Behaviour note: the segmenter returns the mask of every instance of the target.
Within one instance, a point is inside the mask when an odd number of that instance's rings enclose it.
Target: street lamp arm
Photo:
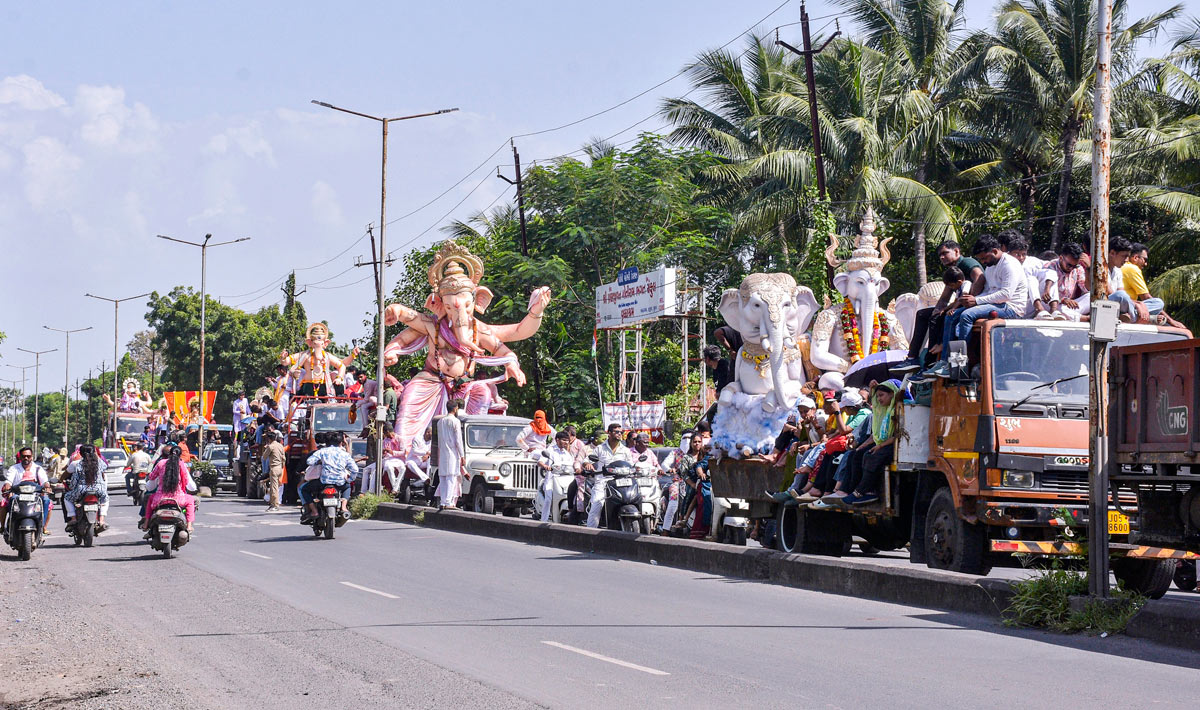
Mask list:
[[[389,119],[386,119],[359,112],[339,107],[328,103],[314,100],[310,102],[319,106],[338,111],[382,122]]]
[[[247,241],[251,239],[250,237],[245,237],[236,239],[216,243],[208,244],[207,247],[213,247],[237,243]]]
[[[194,242],[189,241],[176,238],[170,236],[162,235],[155,235],[159,238],[180,243],[197,247],[202,247],[206,245],[204,243]]]

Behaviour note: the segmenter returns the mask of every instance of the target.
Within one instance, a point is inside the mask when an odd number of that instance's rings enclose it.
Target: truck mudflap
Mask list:
[[[991,540],[990,551],[1014,554],[1032,554],[1048,556],[1080,556],[1086,554],[1086,547],[1083,543],[1062,541]],[[1148,559],[1200,559],[1200,554],[1174,549],[1144,546],[1112,542],[1110,546],[1110,554],[1121,557]]]

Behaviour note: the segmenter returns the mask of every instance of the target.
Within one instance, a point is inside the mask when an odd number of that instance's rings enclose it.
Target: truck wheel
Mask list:
[[[842,556],[847,551],[852,538],[851,529],[852,516],[842,513],[810,510],[791,505],[780,505],[777,517],[777,529],[776,544],[779,551],[830,556]]]
[[[1195,560],[1180,560],[1174,573],[1174,582],[1177,588],[1183,591],[1195,591],[1197,584],[1197,569]]]
[[[957,513],[949,487],[942,487],[934,494],[927,515],[925,534],[925,545],[928,567],[979,575],[986,574],[985,545],[987,540],[984,526],[963,521]]]
[[[1170,587],[1176,566],[1176,560],[1121,558],[1113,561],[1111,565],[1113,574],[1125,590],[1136,592],[1151,599],[1160,599]]]
[[[486,487],[481,484],[477,484],[474,488],[472,496],[472,504],[474,512],[489,515],[494,514],[494,497],[488,495]]]

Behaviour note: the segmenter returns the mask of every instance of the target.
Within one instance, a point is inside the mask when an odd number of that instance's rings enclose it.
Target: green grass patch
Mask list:
[[[351,500],[349,506],[353,519],[369,519],[373,517],[377,511],[379,504],[384,503],[394,502],[390,494],[384,494],[364,493]]]
[[[1041,571],[1038,575],[1028,579],[1013,582],[1011,586],[1015,593],[1010,605],[1003,614],[1003,621],[1007,626],[1044,628],[1063,633],[1121,633],[1145,603],[1146,598],[1139,594],[1121,589],[1113,589],[1111,601],[1104,602],[1097,600],[1088,601],[1082,609],[1073,611],[1070,606],[1071,596],[1085,596],[1088,592],[1087,576],[1080,571],[1055,567]]]

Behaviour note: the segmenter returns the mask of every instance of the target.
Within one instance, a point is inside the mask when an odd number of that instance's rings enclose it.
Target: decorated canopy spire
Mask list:
[[[892,237],[884,238],[881,243],[874,234],[876,224],[874,210],[868,206],[860,222],[860,233],[855,239],[855,247],[850,258],[842,261],[835,255],[839,245],[839,237],[835,234],[830,234],[831,244],[825,252],[828,265],[836,269],[844,264],[849,272],[867,270],[879,276],[883,268],[890,260],[890,253],[886,246]]]

